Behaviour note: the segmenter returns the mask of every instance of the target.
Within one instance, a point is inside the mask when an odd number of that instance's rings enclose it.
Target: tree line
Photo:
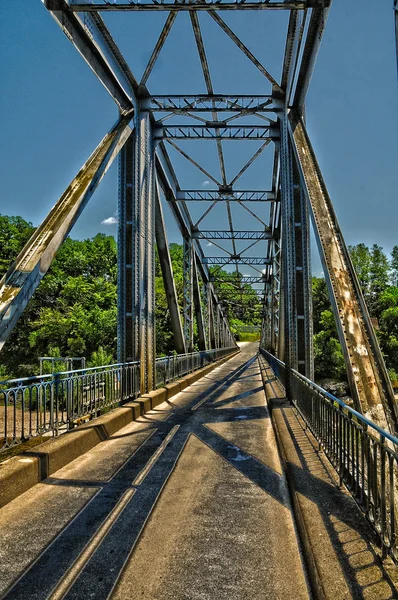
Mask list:
[[[114,237],[99,233],[91,239],[77,240],[67,238],[6,343],[1,354],[0,380],[38,374],[40,356],[86,356],[90,367],[116,362],[117,311],[117,246]],[[256,294],[250,285],[240,283],[237,289],[226,283],[218,285],[218,293],[226,309],[233,333],[238,337],[241,324],[260,325],[260,308]],[[0,278],[3,276],[34,231],[33,225],[22,218],[0,215]],[[171,324],[159,261],[156,256],[155,276],[156,312],[156,348],[158,356],[173,352],[174,344]],[[178,299],[181,308],[183,300],[183,250],[180,244],[170,244],[170,251]],[[217,276],[222,278],[228,275],[225,271],[218,271]],[[197,343],[197,330],[194,322],[194,336]],[[61,362],[58,370],[63,370]]]
[[[98,234],[92,238],[84,240],[67,239],[59,251],[48,272],[40,284],[2,351],[0,369],[0,380],[31,375],[38,372],[39,356],[86,356],[91,367],[116,362],[117,312],[117,245],[113,236]],[[353,262],[391,378],[395,384],[398,378],[398,246],[394,247],[389,259],[379,245],[358,244],[349,248]],[[325,280],[313,276],[313,301],[315,372],[317,380],[327,377],[342,380],[346,379],[345,367]],[[237,339],[242,338],[241,328],[248,325],[261,326],[261,305],[253,288],[248,284],[222,282],[232,274],[213,266],[212,270],[221,281],[217,283],[217,293],[226,310],[233,334]],[[0,215],[0,279],[34,231],[33,225],[22,218]],[[170,319],[160,266],[156,256],[155,276],[156,309],[156,347],[158,356],[173,352],[174,343]],[[180,244],[169,244],[179,305],[183,304],[183,250]],[[247,338],[259,339],[256,334],[245,334]],[[196,322],[194,323],[194,337],[197,342]]]

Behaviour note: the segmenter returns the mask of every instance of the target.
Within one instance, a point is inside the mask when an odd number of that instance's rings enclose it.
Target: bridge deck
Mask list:
[[[0,510],[0,597],[10,599],[74,599],[219,600],[310,598],[285,476],[283,472],[268,410],[254,344],[246,344],[239,354],[176,396],[123,429]],[[394,598],[396,589],[371,557],[365,573],[363,564],[357,565],[354,574],[338,575],[341,569],[333,566],[332,546],[342,542],[326,530],[323,523],[336,515],[343,524],[344,542],[348,531],[342,512],[344,503],[335,485],[325,479],[323,467],[311,469],[311,474],[300,473],[298,489],[302,508],[311,522],[312,547],[319,547],[318,560],[324,560],[323,547],[328,550],[324,580],[326,598],[334,598],[336,589],[342,589],[341,598]],[[302,451],[307,462],[320,459],[299,428],[295,432],[293,412],[275,410],[276,425],[288,460],[296,461],[294,452]],[[362,525],[353,518],[354,506],[350,503],[348,511],[352,530],[360,544]],[[358,553],[356,546],[344,561],[350,570]],[[368,557],[372,551],[367,541],[359,556]],[[283,418],[293,420],[286,431]],[[327,514],[317,526],[317,514]],[[340,588],[336,588],[336,578],[342,580]],[[331,484],[330,494],[324,490]]]
[[[286,598],[294,591],[295,599],[309,598],[287,490],[268,413],[254,344],[247,344],[241,353],[174,398],[118,432],[112,437],[3,508],[0,514],[1,591],[5,589],[19,576],[24,575],[5,596],[9,598],[107,598],[111,592],[113,598],[178,599],[201,599]]]

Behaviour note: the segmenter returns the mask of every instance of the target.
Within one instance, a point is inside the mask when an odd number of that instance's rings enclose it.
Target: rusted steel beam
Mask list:
[[[130,117],[126,116],[121,118],[111,130],[103,139],[60,198],[44,221],[36,230],[6,274],[0,282],[0,349],[1,349],[41,280],[49,268],[58,250],[86,205],[107,170],[131,133],[131,129],[129,125]]]
[[[303,184],[309,199],[315,231],[340,339],[344,354],[352,395],[357,409],[380,426],[396,435],[398,431],[398,411],[390,381],[355,272],[324,181],[312,147],[302,120],[297,111],[291,110],[289,116],[290,131],[294,150],[298,163]]]

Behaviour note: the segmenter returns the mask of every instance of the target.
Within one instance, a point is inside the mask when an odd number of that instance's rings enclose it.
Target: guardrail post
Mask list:
[[[59,404],[59,395],[60,377],[60,373],[55,373],[54,377],[54,381],[53,392],[51,395],[50,404],[50,427],[55,434],[58,435],[58,420],[56,416],[58,412]]]
[[[380,474],[381,482],[381,496],[380,500],[381,502],[380,519],[382,552],[382,559],[386,558],[387,554],[387,549],[385,541],[386,525],[386,454],[387,456],[386,449],[385,437],[382,435],[380,435],[380,464],[381,476]]]

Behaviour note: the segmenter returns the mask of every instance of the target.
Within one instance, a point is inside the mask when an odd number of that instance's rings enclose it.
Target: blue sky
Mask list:
[[[392,1],[375,2],[360,0],[334,0],[307,102],[308,128],[347,243],[379,243],[388,253],[398,241],[397,223],[398,157],[397,146],[398,132],[397,89]],[[38,0],[23,0],[17,3],[2,3],[0,8],[1,80],[1,116],[0,213],[20,216],[38,225],[118,116],[115,105],[88,67]],[[151,93],[204,93],[205,87],[187,14],[180,13],[148,84]],[[269,85],[205,13],[200,17],[215,91],[221,93],[269,93]],[[284,11],[223,14],[223,17],[275,77],[279,79],[288,14]],[[138,79],[142,73],[167,14],[106,14],[104,18]],[[116,233],[116,226],[101,224],[115,214],[117,199],[117,167],[114,163],[72,232],[72,237],[85,238],[99,232]],[[270,147],[241,180],[242,188],[268,188],[272,152]],[[230,179],[257,148],[256,142],[225,143],[227,173]],[[182,187],[207,187],[206,178],[170,150]],[[218,178],[219,172],[214,144],[195,142],[183,146]],[[206,228],[224,229],[226,216],[220,207],[206,222]],[[234,207],[236,227],[255,228],[243,210]],[[166,209],[169,241],[181,241],[178,231]],[[314,259],[314,273],[319,274],[319,262]]]

